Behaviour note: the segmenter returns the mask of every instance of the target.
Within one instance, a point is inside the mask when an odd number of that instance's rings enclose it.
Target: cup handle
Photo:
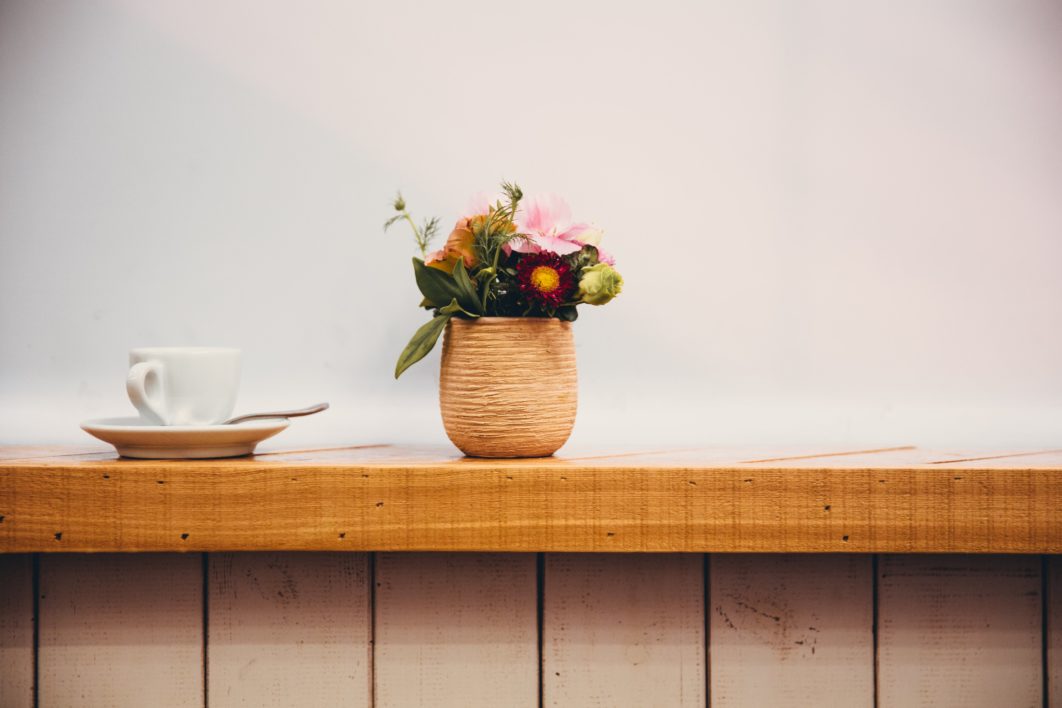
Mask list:
[[[164,396],[160,382],[162,371],[162,365],[156,362],[140,362],[133,365],[128,372],[126,387],[129,398],[133,404],[142,415],[151,422],[158,425],[167,425],[163,414],[164,406]],[[152,394],[148,392],[149,378],[153,378]]]

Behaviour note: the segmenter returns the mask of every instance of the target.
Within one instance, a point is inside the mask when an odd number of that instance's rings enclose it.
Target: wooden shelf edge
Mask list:
[[[1062,552],[1062,468],[998,469],[961,465],[852,468],[820,465],[749,467],[665,463],[617,465],[546,461],[415,464],[365,462],[336,465],[303,460],[297,463],[157,464],[109,461],[53,462],[46,464],[0,463],[0,552],[397,551],[455,551],[839,553],[991,553],[1052,554]]]

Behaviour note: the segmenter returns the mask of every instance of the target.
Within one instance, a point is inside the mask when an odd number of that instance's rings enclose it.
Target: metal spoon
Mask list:
[[[323,402],[305,408],[293,410],[273,412],[249,414],[236,417],[227,420],[222,423],[224,425],[234,424],[250,420],[272,418],[287,418],[305,416],[317,413],[325,410],[329,408],[329,403]]]

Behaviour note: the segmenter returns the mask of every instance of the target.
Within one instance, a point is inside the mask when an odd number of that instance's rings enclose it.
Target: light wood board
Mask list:
[[[375,605],[375,705],[381,708],[456,708],[535,707],[538,702],[538,675],[535,555],[529,554],[385,554],[377,554]]]
[[[201,706],[208,691],[211,705],[368,705],[393,706],[535,706],[542,680],[544,706],[704,705],[707,692],[712,706],[865,706],[877,699],[879,706],[1041,706],[1045,689],[1051,705],[1062,704],[1062,559],[1029,556],[882,556],[878,563],[878,687],[873,686],[871,555],[714,555],[708,559],[707,639],[703,555],[545,554],[542,579],[542,658],[539,664],[535,554],[380,554],[372,619],[371,570],[364,554],[239,554],[211,556],[205,587],[199,555],[45,555],[40,558],[40,705]],[[0,560],[0,706],[33,706],[33,558],[9,554]],[[376,625],[375,683],[371,682],[373,621]],[[208,629],[204,687],[203,622]]]
[[[33,556],[25,554],[13,555],[0,555],[0,706],[7,708],[28,708],[34,705],[33,685],[34,655]]]
[[[695,552],[953,552],[1062,553],[1062,454],[1055,452],[937,452],[908,447],[868,450],[746,448],[634,452],[524,460],[464,460],[445,449],[374,446],[267,454],[245,459],[194,461],[143,461],[49,457],[0,463],[0,552],[319,550]]]
[[[910,708],[918,706],[969,708],[1039,708],[1043,705],[1041,560],[1035,557],[967,556],[884,556],[879,560],[878,705],[882,708]]]
[[[704,706],[706,694],[703,555],[691,554],[616,555],[588,554],[546,554],[543,593],[543,704],[549,706],[601,706],[634,708]]]
[[[234,706],[300,706],[305,708],[338,706],[369,706],[371,697],[371,618],[368,555],[359,553],[239,553],[211,555],[209,562],[208,670],[210,707],[215,708]]]
[[[1048,685],[1048,706],[1062,706],[1062,556],[1050,556],[1045,559],[1047,579],[1046,627],[1048,634],[1045,648]]]
[[[200,555],[61,555],[44,556],[40,562],[40,584],[39,693],[41,706],[86,706],[176,708],[202,707],[204,701],[201,560]]]
[[[712,707],[775,706],[779,708],[873,707],[874,700],[873,609],[873,575],[870,555],[736,555],[718,554],[711,557],[709,572],[710,585],[711,687]]]

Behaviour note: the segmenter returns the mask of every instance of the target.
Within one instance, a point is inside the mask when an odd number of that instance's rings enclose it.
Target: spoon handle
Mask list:
[[[305,408],[285,411],[249,414],[232,418],[223,422],[224,425],[233,424],[257,419],[276,418],[287,418],[305,416],[317,413],[325,410],[329,408],[329,403],[323,402]]]

